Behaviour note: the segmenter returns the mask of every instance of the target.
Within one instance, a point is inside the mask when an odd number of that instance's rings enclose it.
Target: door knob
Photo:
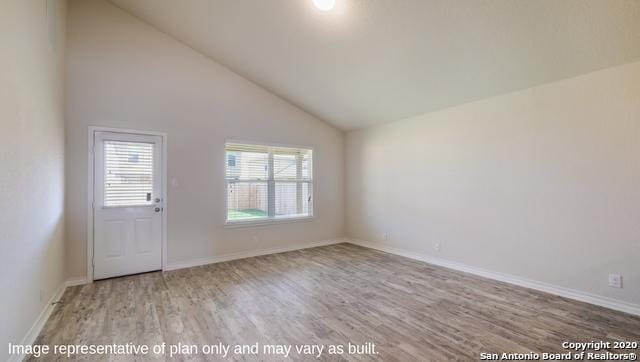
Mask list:
[[[161,208],[159,207],[157,207],[153,210],[156,212],[160,212],[161,210]]]

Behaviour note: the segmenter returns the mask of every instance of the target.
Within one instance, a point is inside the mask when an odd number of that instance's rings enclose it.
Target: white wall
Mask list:
[[[344,133],[306,113],[104,1],[78,0],[69,4],[67,134],[68,275],[73,277],[86,275],[87,178],[87,127],[91,125],[153,130],[168,132],[168,177],[178,179],[179,187],[168,190],[168,259],[169,263],[232,253],[329,239],[344,236],[344,162]],[[225,139],[314,146],[315,180],[315,220],[310,221],[255,228],[225,229],[224,149]]]
[[[640,63],[634,63],[506,95],[347,134],[347,229],[350,237],[384,244],[408,251],[638,304],[640,298]],[[623,290],[607,287],[607,277],[610,272],[622,273],[625,283]],[[433,243],[441,243],[441,252],[434,251]],[[389,232],[389,241],[382,240],[383,232]]]
[[[65,1],[57,1],[49,10],[58,16],[51,26],[56,37],[49,39],[49,27],[46,2],[42,0],[11,0],[0,2],[0,106],[0,264],[0,360],[7,359],[8,342],[20,343],[49,300],[62,285],[64,278],[64,143],[63,92]]]

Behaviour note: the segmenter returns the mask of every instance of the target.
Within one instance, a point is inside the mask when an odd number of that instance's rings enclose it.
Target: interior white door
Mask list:
[[[94,132],[94,198],[93,203],[94,225],[94,252],[93,257],[94,279],[101,279],[162,269],[162,217],[163,207],[162,184],[162,138],[158,136],[110,132]]]

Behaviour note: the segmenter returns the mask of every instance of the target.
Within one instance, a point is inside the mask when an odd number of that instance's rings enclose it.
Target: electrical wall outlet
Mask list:
[[[609,274],[608,281],[609,286],[612,287],[618,288],[622,288],[622,276],[618,274]]]
[[[385,241],[387,241],[389,237],[389,234],[386,232],[385,231],[382,235],[382,239]]]
[[[434,243],[433,246],[434,251],[439,252],[440,252],[441,248],[441,247],[440,243]]]

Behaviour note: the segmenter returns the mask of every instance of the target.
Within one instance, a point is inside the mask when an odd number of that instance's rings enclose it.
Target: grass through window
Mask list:
[[[245,209],[241,210],[228,210],[228,220],[239,220],[254,219],[267,218],[267,212],[263,210],[259,209]]]

